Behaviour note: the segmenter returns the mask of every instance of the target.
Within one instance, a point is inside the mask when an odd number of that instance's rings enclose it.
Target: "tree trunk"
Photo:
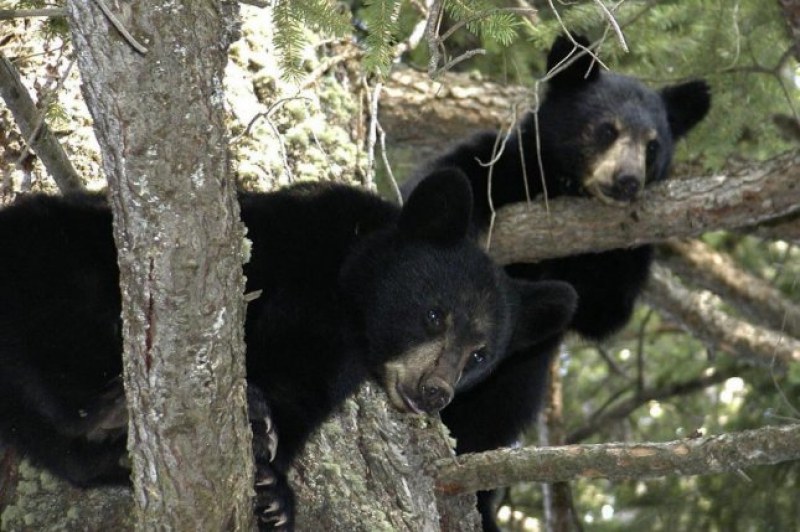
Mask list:
[[[399,413],[387,405],[386,397],[377,383],[364,384],[356,397],[347,401],[337,414],[320,428],[307,445],[290,478],[299,500],[297,522],[297,530],[370,530],[467,532],[481,530],[473,493],[451,496],[437,491],[434,486],[435,460],[453,458],[452,445],[443,424],[435,417]]]
[[[244,378],[242,243],[243,235],[233,183],[230,178],[222,81],[229,43],[236,38],[237,3],[228,1],[170,2],[139,4],[115,3],[117,28],[94,0],[74,0],[67,5],[86,100],[95,122],[95,130],[101,147],[113,213],[123,296],[124,378],[130,417],[128,446],[131,453],[138,526],[142,529],[218,530],[250,528],[252,520],[252,463]],[[146,45],[146,52],[132,42],[134,38]]]

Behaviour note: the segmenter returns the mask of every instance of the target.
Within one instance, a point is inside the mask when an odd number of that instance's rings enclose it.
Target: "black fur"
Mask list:
[[[530,283],[511,280],[466,235],[472,200],[468,183],[458,171],[440,171],[421,184],[402,210],[368,193],[346,186],[306,184],[269,194],[241,194],[241,212],[252,242],[251,259],[245,266],[248,293],[261,289],[261,296],[248,304],[246,323],[249,416],[255,437],[256,510],[262,530],[292,528],[294,502],[285,474],[310,432],[370,374],[403,389],[389,396],[401,410],[439,410],[456,389],[481,380],[513,344],[515,349],[560,332],[573,314],[575,293],[565,282]],[[81,486],[128,482],[128,471],[123,465],[127,427],[121,383],[120,295],[110,212],[102,197],[89,195],[54,197],[35,195],[0,211],[0,437],[55,473]],[[444,347],[411,366],[409,353],[430,344]],[[432,308],[448,327],[430,329]],[[456,368],[442,374],[440,366]]]
[[[505,144],[504,151],[492,168],[492,201],[495,208],[526,200],[523,160],[531,197],[542,195],[545,183],[548,197],[590,195],[610,203],[632,201],[646,185],[667,178],[672,160],[674,142],[686,134],[706,115],[710,105],[709,87],[701,80],[653,91],[634,78],[601,71],[597,63],[563,36],[556,40],[548,56],[548,69],[564,68],[550,80],[538,117],[543,175],[539,172],[534,115],[529,113],[519,122],[520,139],[515,131]],[[457,452],[481,451],[512,444],[536,414],[546,382],[546,370],[561,338],[548,338],[544,343],[511,354],[493,375],[471,391],[457,396],[441,415],[458,442]],[[578,308],[569,328],[590,339],[602,339],[619,329],[630,319],[634,303],[647,278],[652,259],[652,247],[644,247],[585,254],[527,264],[512,264],[506,269],[514,278],[534,280],[553,279],[569,282],[579,295]],[[488,227],[490,216],[487,162],[493,160],[498,131],[485,131],[455,145],[448,152],[428,163],[404,185],[404,193],[413,190],[435,168],[457,167],[467,174],[475,199],[471,232],[475,237]],[[612,146],[624,137],[634,149],[619,150],[619,161],[611,160],[611,172],[600,172],[598,162],[613,152]],[[494,513],[484,493],[479,504],[486,530],[495,530]],[[585,38],[576,39],[583,47],[589,44]]]

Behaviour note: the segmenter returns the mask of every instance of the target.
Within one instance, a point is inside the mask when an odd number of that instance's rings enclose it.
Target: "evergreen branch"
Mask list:
[[[365,40],[366,48],[364,59],[364,66],[367,71],[377,73],[383,76],[387,75],[394,57],[394,45],[398,28],[397,24],[401,3],[397,0],[367,0],[363,14],[368,30],[368,34]]]

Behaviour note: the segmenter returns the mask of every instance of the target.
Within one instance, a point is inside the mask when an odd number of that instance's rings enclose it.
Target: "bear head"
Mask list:
[[[563,185],[562,193],[575,195],[586,193],[610,204],[634,200],[646,185],[667,178],[671,164],[675,142],[689,132],[708,112],[710,105],[710,88],[704,81],[697,80],[666,87],[658,91],[650,89],[634,78],[602,71],[597,61],[589,52],[590,42],[582,37],[569,38],[562,36],[556,39],[549,53],[547,66],[550,77],[547,94],[539,112],[540,131],[544,131],[541,148],[546,169],[556,174],[550,177]]]
[[[573,315],[577,297],[571,286],[560,281],[532,282],[512,280],[467,235],[472,207],[472,193],[465,176],[453,168],[436,172],[422,181],[407,200],[395,224],[366,238],[342,270],[342,286],[361,322],[359,332],[366,347],[369,368],[381,381],[393,405],[402,411],[435,412],[445,407],[457,392],[468,388],[486,377],[508,352],[561,333]]]

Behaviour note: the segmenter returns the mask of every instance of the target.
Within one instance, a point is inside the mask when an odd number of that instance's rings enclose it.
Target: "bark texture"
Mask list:
[[[661,443],[622,444],[618,443],[541,448],[537,447],[491,451],[486,453],[465,455],[439,462],[438,488],[447,493],[455,494],[531,481],[551,482],[568,481],[580,478],[604,478],[611,479],[652,478],[670,475],[694,475],[735,471],[757,465],[767,465],[800,459],[800,423],[784,426],[773,426],[747,431]]]
[[[355,398],[347,401],[339,413],[321,427],[305,448],[302,458],[293,470],[291,480],[299,500],[297,522],[297,530],[410,531],[446,531],[455,532],[480,530],[473,494],[451,496],[436,492],[434,488],[435,460],[453,456],[452,443],[438,418],[398,413],[388,404],[384,393],[376,383],[366,383]]]
[[[800,340],[790,337],[784,332],[757,326],[729,315],[717,308],[715,298],[710,294],[692,292],[685,288],[668,269],[656,264],[653,269],[646,294],[648,301],[671,316],[684,326],[691,334],[707,343],[711,347],[717,347],[764,365],[769,365],[776,362],[785,363],[800,362]]]
[[[735,308],[752,322],[779,331],[783,331],[796,338],[800,338],[800,306],[786,299],[780,291],[763,279],[747,272],[737,266],[732,258],[715,250],[710,246],[698,240],[671,240],[665,244],[666,248],[675,254],[665,261],[671,269],[682,276],[688,276],[696,282],[713,291],[735,305]]]
[[[16,69],[12,63],[4,57],[0,56],[0,94],[13,115],[16,122],[23,136],[40,159],[62,192],[67,192],[84,188],[82,182],[63,150],[59,142],[43,119],[44,110],[39,110],[22,82]]]
[[[793,151],[766,162],[746,166],[729,175],[675,180],[647,189],[638,202],[622,206],[610,206],[591,199],[557,198],[549,203],[549,212],[538,202],[512,205],[500,209],[491,237],[490,254],[501,263],[526,262],[585,252],[620,248],[663,240],[669,237],[691,237],[712,230],[745,227],[800,211],[800,152]]]
[[[237,4],[231,1],[115,3],[114,19],[149,51],[138,53],[93,0],[75,0],[68,3],[68,14],[82,78],[84,95],[95,122],[95,130],[101,146],[115,225],[123,297],[124,371],[130,417],[129,436],[138,524],[143,529],[211,530],[248,529],[251,523],[252,462],[245,396],[243,324],[242,231],[233,184],[230,179],[222,81],[229,43],[236,38]]]

